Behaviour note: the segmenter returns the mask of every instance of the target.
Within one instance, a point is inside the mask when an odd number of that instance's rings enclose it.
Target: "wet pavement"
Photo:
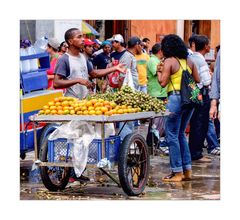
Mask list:
[[[117,184],[105,176],[100,174],[97,168],[90,168],[85,171],[85,175],[89,176],[91,181],[85,185],[81,185],[79,182],[69,183],[63,191],[59,192],[51,192],[46,189],[39,179],[33,179],[31,176],[31,169],[33,161],[33,154],[32,152],[28,154],[26,159],[20,161],[20,173],[21,177],[20,190],[20,199],[23,200],[220,200],[220,158],[216,156],[212,158],[212,162],[208,163],[199,163],[193,162],[193,181],[185,181],[178,183],[163,183],[160,179],[169,173],[169,157],[160,154],[156,156],[150,156],[150,173],[148,182],[143,194],[137,197],[130,197],[125,194],[122,189],[117,186]],[[117,170],[114,170],[113,173],[117,174]]]

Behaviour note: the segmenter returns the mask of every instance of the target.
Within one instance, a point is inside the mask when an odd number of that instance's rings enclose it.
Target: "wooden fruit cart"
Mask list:
[[[97,167],[97,163],[102,159],[107,158],[114,165],[118,165],[118,178],[115,178],[111,173],[111,169],[99,167],[99,169],[121,187],[128,196],[136,196],[142,193],[148,180],[149,168],[149,160],[148,147],[145,138],[141,135],[137,133],[132,133],[126,136],[120,144],[120,137],[119,135],[124,126],[128,122],[143,119],[152,119],[156,117],[163,117],[168,115],[168,113],[142,112],[138,113],[125,114],[108,116],[100,115],[96,116],[74,115],[35,115],[30,117],[30,119],[33,123],[34,133],[35,155],[35,163],[39,165],[42,180],[45,187],[51,191],[63,190],[68,183],[70,174],[71,167],[73,167],[73,164],[69,155],[69,147],[66,141],[62,140],[58,140],[58,143],[62,141],[61,147],[65,148],[64,155],[62,155],[62,160],[53,156],[55,147],[57,146],[57,142],[53,143],[49,143],[48,137],[61,123],[65,123],[73,120],[80,121],[100,123],[101,125],[101,140],[93,140],[89,147],[89,154],[94,150],[94,156],[89,155],[88,167]],[[116,136],[105,138],[105,123],[114,123],[116,122],[124,122],[124,124]],[[41,143],[40,150],[38,159],[38,148],[36,128],[38,123],[42,122],[49,123],[49,127],[46,131],[44,138]]]

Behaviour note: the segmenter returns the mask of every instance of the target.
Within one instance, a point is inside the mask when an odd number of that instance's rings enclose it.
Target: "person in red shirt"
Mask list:
[[[50,57],[50,69],[47,70],[48,84],[48,89],[53,89],[53,88],[54,70],[58,59],[59,57],[58,49],[59,49],[60,44],[56,38],[50,38],[48,41],[47,47],[46,51],[49,53]]]

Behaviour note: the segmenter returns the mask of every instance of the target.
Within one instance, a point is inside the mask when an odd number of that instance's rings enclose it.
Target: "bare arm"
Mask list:
[[[93,84],[89,81],[85,79],[80,78],[69,80],[64,80],[62,76],[60,75],[55,74],[53,84],[54,88],[58,89],[59,88],[67,88],[72,86],[76,84],[79,84],[84,85],[88,88],[93,88]]]
[[[193,62],[189,59],[188,58],[187,62],[189,66],[192,70],[192,75],[196,83],[200,83],[200,79],[199,74],[197,68]]]
[[[126,65],[122,64],[117,64],[119,65],[115,66],[105,69],[93,69],[91,73],[90,74],[91,78],[99,78],[105,76],[110,73],[116,71],[124,72],[124,73],[126,72],[126,68],[123,67]]]
[[[157,72],[158,78],[158,80],[161,86],[164,87],[168,84],[171,73],[171,68],[172,70],[171,64],[172,66],[171,61],[171,57],[170,59],[166,59],[163,66],[162,72]]]

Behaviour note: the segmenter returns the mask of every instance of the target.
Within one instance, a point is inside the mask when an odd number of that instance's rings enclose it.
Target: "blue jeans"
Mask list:
[[[185,130],[193,112],[193,108],[185,109],[181,109],[181,98],[180,94],[173,94],[168,97],[168,103],[166,107],[170,111],[170,115],[167,117],[166,124],[166,135],[167,141],[169,148],[170,164],[172,172],[182,172],[186,170],[190,170],[192,166],[191,165],[191,156],[187,140],[185,134]]]
[[[139,85],[138,90],[139,91],[143,92],[143,93],[147,94],[147,86],[143,86]]]
[[[214,148],[219,147],[220,147],[216,133],[215,126],[214,127],[214,122],[211,120],[209,120],[208,130],[206,139],[207,139],[208,146],[207,150],[209,154]]]
[[[123,140],[128,134],[133,133],[134,127],[134,122],[130,121],[131,122],[127,122],[123,128],[120,134],[119,133],[121,141],[123,141]],[[119,129],[121,129],[124,124],[124,122],[120,122],[119,125]]]

